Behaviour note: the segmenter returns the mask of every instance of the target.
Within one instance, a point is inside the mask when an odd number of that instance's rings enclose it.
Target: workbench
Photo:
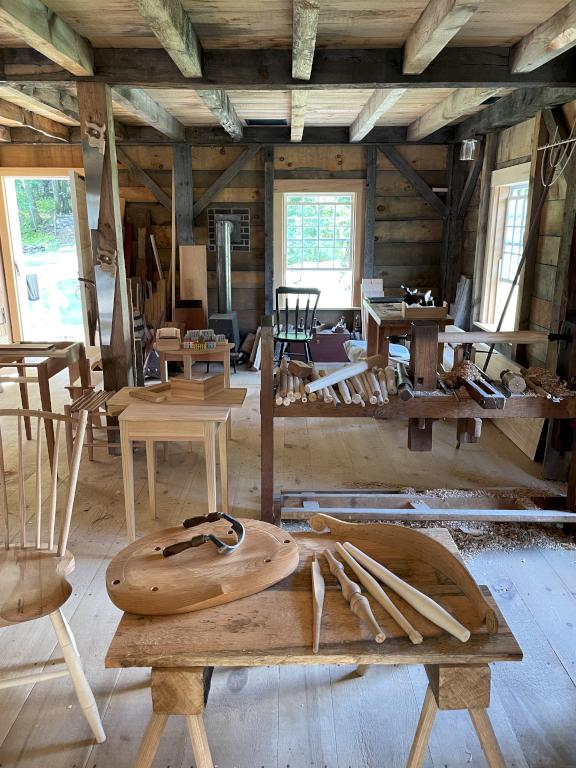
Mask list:
[[[491,768],[504,768],[505,763],[487,713],[490,697],[490,663],[520,661],[523,653],[486,587],[481,587],[498,620],[498,631],[492,635],[474,613],[469,600],[437,570],[421,561],[407,560],[383,543],[369,545],[367,552],[444,606],[473,632],[465,644],[431,624],[390,591],[391,598],[400,605],[407,618],[424,636],[424,642],[415,646],[375,600],[370,600],[376,619],[387,635],[384,644],[375,644],[369,631],[355,618],[321,555],[325,548],[334,549],[334,538],[325,534],[305,533],[294,535],[300,549],[300,561],[296,572],[269,589],[234,602],[196,612],[169,616],[147,616],[123,615],[105,658],[107,668],[151,667],[152,714],[134,764],[136,768],[150,767],[168,716],[186,715],[196,768],[214,768],[202,716],[208,697],[212,667],[251,667],[294,664],[425,665],[429,683],[407,764],[408,768],[421,767],[437,709],[468,710]],[[310,567],[314,552],[318,557],[326,584],[319,653],[312,653],[312,605]],[[429,529],[424,531],[458,555],[457,549],[447,530]],[[382,727],[393,728],[395,723],[385,722]],[[237,739],[249,738],[246,734],[239,733]]]

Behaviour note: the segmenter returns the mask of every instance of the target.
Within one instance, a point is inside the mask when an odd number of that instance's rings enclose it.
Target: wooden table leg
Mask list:
[[[486,709],[476,709],[472,708],[468,710],[488,764],[492,768],[506,768],[506,764],[499,745]]]
[[[148,480],[149,504],[151,515],[153,519],[157,519],[156,490],[156,467],[155,444],[154,440],[146,440],[146,450],[147,470]]]
[[[217,487],[216,464],[216,425],[213,423],[205,423],[204,430],[204,437],[205,457],[207,481],[208,499],[208,512],[211,514],[217,512]]]
[[[218,441],[219,453],[220,473],[221,495],[221,505],[223,513],[228,513],[228,478],[227,455],[227,422],[220,423],[218,427]]]
[[[366,331],[367,353],[368,356],[377,354],[378,350],[379,332],[379,325],[370,313],[367,313],[367,326]]]
[[[161,735],[168,719],[168,714],[159,714],[153,713],[148,724],[144,735],[134,764],[134,768],[150,768],[158,748]]]
[[[187,715],[187,722],[194,756],[196,764],[195,768],[213,768],[213,764],[205,728],[202,715]]]
[[[38,373],[39,387],[42,410],[49,412],[52,411],[51,397],[49,381],[47,370],[44,365],[39,365],[37,369]],[[51,419],[45,419],[45,428],[47,445],[50,467],[52,468],[53,463],[55,439],[53,423]]]
[[[168,362],[165,353],[159,351],[159,366],[161,381],[166,383],[168,380]]]
[[[120,422],[120,438],[125,506],[127,533],[128,542],[131,543],[136,540],[135,517],[134,482],[133,448],[132,442],[129,436],[128,427],[124,422]]]
[[[225,382],[225,387],[230,389],[231,385],[230,356],[230,352],[231,351],[227,350],[223,357],[224,378]],[[232,418],[230,413],[230,417],[227,422],[226,428],[229,440],[231,438],[231,424]]]
[[[184,376],[187,380],[192,378],[192,371],[193,361],[191,356],[184,354],[183,359]]]
[[[24,381],[19,383],[22,408],[28,411],[29,407],[29,399],[27,385]],[[26,439],[31,440],[32,438],[31,421],[29,417],[25,417],[24,419]],[[20,377],[24,377],[26,369],[22,366],[17,366],[17,372]]]
[[[431,687],[428,686],[425,696],[414,739],[409,756],[407,764],[407,768],[421,768],[425,757],[432,728],[438,708]]]

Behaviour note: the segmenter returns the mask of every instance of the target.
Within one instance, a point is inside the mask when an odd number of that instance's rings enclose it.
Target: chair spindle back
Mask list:
[[[315,288],[302,288],[278,287],[276,290],[276,321],[277,331],[281,326],[281,312],[283,309],[284,321],[284,333],[288,332],[291,324],[290,315],[290,296],[295,296],[295,305],[292,310],[293,314],[293,324],[295,336],[302,335],[303,338],[311,335],[313,330],[317,307],[320,294],[320,290]],[[300,315],[300,301],[301,297],[306,300],[302,327],[299,327]]]

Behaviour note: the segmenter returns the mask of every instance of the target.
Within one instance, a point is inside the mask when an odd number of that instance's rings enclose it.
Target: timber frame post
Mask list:
[[[364,220],[364,245],[363,278],[373,278],[374,274],[375,225],[376,211],[376,189],[377,167],[377,146],[368,146],[366,149],[366,186]]]
[[[280,520],[274,505],[274,420],[273,384],[274,348],[274,335],[273,318],[269,314],[261,320],[261,379],[260,402],[261,432],[261,519],[266,522],[280,525]]]
[[[459,145],[455,144],[448,148],[448,178],[447,211],[444,222],[441,260],[440,291],[442,300],[450,303],[454,301],[460,272],[463,230],[463,217],[459,210],[466,180],[466,163],[458,159]]]
[[[83,138],[83,155],[87,187],[99,188],[99,206],[98,229],[92,232],[93,258],[95,268],[99,268],[99,252],[111,254],[112,265],[115,269],[115,285],[113,298],[102,288],[106,281],[96,281],[96,288],[101,340],[104,388],[110,392],[134,384],[134,365],[132,340],[132,313],[128,298],[124,257],[114,125],[110,87],[106,84],[93,82],[81,82],[77,87],[81,134]],[[92,169],[87,138],[88,123],[105,127],[104,137],[105,141],[103,160],[100,181]],[[109,322],[111,313],[111,329],[108,344],[102,329],[108,315]]]
[[[272,316],[274,301],[274,222],[274,147],[266,147],[264,151],[264,215],[265,233],[264,256],[264,304],[266,316]]]

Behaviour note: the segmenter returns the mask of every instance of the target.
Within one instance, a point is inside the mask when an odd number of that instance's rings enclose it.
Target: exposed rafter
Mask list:
[[[576,45],[576,0],[573,0],[519,41],[512,52],[511,72],[518,73],[532,71]]]
[[[28,111],[13,103],[0,99],[0,123],[6,126],[19,127],[28,127],[37,132],[58,140],[65,142],[69,142],[69,128],[61,123],[55,121],[40,115]]]
[[[472,113],[487,100],[505,92],[503,89],[489,88],[458,89],[441,102],[432,108],[408,127],[408,138],[417,142],[456,120]]]
[[[390,110],[403,95],[406,89],[378,89],[374,91],[356,118],[350,128],[350,142],[357,142],[364,138],[373,128],[381,116]]]
[[[184,141],[185,127],[169,113],[166,109],[147,94],[144,90],[126,87],[117,87],[112,90],[112,99],[114,103],[121,104],[123,108],[144,121],[144,122],[176,142]]]
[[[488,107],[465,121],[456,127],[456,139],[462,139],[497,131],[528,120],[540,111],[576,100],[576,88],[544,88],[540,89],[522,89],[502,98],[496,103]]]
[[[292,91],[291,96],[291,142],[301,142],[303,137],[308,96],[307,91]]]
[[[320,5],[320,0],[293,0],[293,36],[292,59],[292,77],[296,79],[309,80],[311,76],[315,48]]]
[[[431,62],[466,23],[476,11],[481,4],[483,0],[430,0],[412,29],[405,43],[403,63],[403,74],[421,74]]]
[[[39,87],[23,85],[0,85],[0,98],[7,100],[23,108],[70,126],[79,125],[79,116],[77,100],[75,96],[54,86],[47,84]]]
[[[216,118],[222,127],[233,139],[238,140],[242,138],[243,132],[243,125],[234,108],[227,94],[221,90],[198,90],[198,95]]]
[[[39,0],[0,0],[0,23],[36,50],[71,73],[80,76],[91,76],[93,72],[93,53],[89,42],[78,34],[65,22]]]
[[[186,77],[198,78],[202,76],[202,49],[190,18],[179,0],[134,0],[135,5],[182,74]]]

